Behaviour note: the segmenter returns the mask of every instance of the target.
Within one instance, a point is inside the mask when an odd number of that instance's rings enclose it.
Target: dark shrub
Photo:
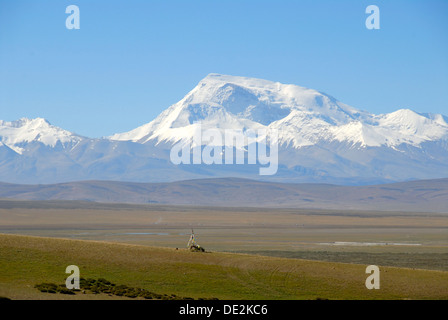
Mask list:
[[[58,289],[58,292],[62,294],[75,295],[75,292],[72,290],[70,290],[65,287],[60,286]]]

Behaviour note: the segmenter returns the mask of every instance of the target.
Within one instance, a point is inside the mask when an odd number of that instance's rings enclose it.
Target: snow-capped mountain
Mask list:
[[[215,74],[210,74],[182,99],[164,111],[154,120],[129,132],[116,134],[108,138],[96,139],[82,137],[51,125],[44,119],[22,119],[10,122],[0,121],[0,181],[19,183],[50,183],[77,180],[111,180],[145,182],[161,182],[210,177],[235,177],[287,182],[320,182],[344,184],[362,184],[448,177],[448,117],[437,114],[420,114],[408,109],[402,109],[391,113],[377,115],[351,107],[324,93],[311,89],[258,79]],[[170,151],[177,142],[193,140],[199,126],[203,129],[274,130],[278,131],[278,170],[275,175],[261,178],[257,166],[247,164],[226,166],[213,164],[175,165],[170,160]]]
[[[72,146],[82,140],[83,138],[70,132],[54,126],[49,123],[46,119],[40,118],[33,119],[23,118],[16,121],[9,122],[0,120],[0,141],[3,145],[7,146],[16,152],[20,154],[24,152],[27,145],[33,142],[37,142],[50,147],[55,148],[58,144],[63,148],[68,145]]]
[[[289,85],[257,79],[215,74],[210,74],[180,101],[163,112],[153,121],[129,132],[112,135],[111,140],[130,141],[144,143],[151,141],[160,142],[176,142],[182,139],[193,138],[195,123],[200,122],[203,128],[240,129],[249,129],[270,128],[279,130],[279,143],[298,149],[302,147],[316,145],[322,142],[336,141],[362,147],[396,147],[404,143],[417,146],[424,142],[448,138],[448,120],[441,115],[422,115],[406,109],[399,110],[390,114],[376,115],[361,111],[340,102],[334,98],[318,91],[294,85]]]

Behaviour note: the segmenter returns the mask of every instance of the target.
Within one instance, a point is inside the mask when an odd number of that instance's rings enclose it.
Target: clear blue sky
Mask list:
[[[209,73],[218,73],[254,77],[309,87],[329,94],[354,107],[376,113],[385,113],[408,107],[416,112],[448,113],[448,1],[408,0],[404,1],[352,0],[304,1],[254,0],[141,0],[111,1],[101,0],[0,0],[0,119],[9,121],[24,117],[44,117],[57,126],[90,137],[99,137],[127,131],[152,120],[162,111],[179,100]],[[381,30],[368,30],[365,26],[366,6],[376,4],[380,10]],[[67,30],[65,8],[73,3],[80,8],[80,30]]]

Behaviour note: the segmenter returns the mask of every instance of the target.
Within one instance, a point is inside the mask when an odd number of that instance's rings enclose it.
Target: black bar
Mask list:
[[[139,300],[97,301],[49,301],[1,300],[0,305],[1,313],[10,312],[14,317],[21,316],[31,316],[36,317],[41,315],[61,317],[70,316],[91,318],[93,316],[117,318],[121,314],[129,319],[139,314],[139,318],[149,319],[208,319],[307,319],[327,317],[335,318],[335,317],[359,319],[376,315],[381,318],[396,315],[401,318],[430,310],[431,315],[442,314],[447,306],[446,301],[346,301],[321,300],[315,301],[301,301],[227,300],[191,300],[159,301]]]

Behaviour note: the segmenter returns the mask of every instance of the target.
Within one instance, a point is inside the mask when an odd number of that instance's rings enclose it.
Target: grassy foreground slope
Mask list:
[[[365,288],[366,272],[366,265],[359,265],[224,253],[193,253],[183,249],[159,248],[126,244],[0,234],[0,295],[14,299],[75,299],[114,298],[109,296],[81,295],[71,296],[38,292],[33,285],[44,282],[63,284],[67,276],[64,269],[69,265],[76,265],[80,268],[81,276],[85,278],[104,278],[118,284],[138,287],[162,294],[175,294],[179,296],[196,298],[245,299],[448,299],[448,272],[386,267],[381,267],[381,288],[377,290],[369,290]]]

